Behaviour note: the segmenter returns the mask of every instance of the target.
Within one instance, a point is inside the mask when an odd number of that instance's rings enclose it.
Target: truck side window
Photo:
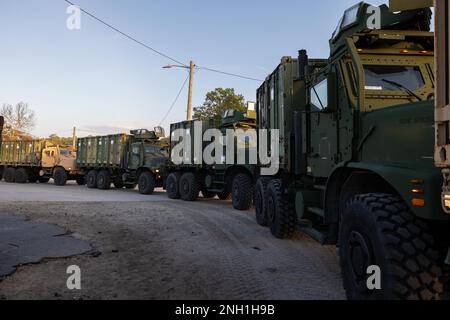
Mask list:
[[[325,79],[318,84],[312,87],[311,87],[310,91],[311,103],[312,104],[316,107],[322,110],[326,109],[328,106],[328,84],[327,79]]]

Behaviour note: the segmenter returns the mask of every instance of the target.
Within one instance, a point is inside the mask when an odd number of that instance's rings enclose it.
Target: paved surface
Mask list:
[[[7,185],[0,182],[0,215],[13,215],[38,222],[57,225],[72,233],[74,237],[89,242],[95,252],[65,259],[46,260],[39,264],[24,266],[0,283],[0,299],[259,299],[345,299],[336,250],[332,247],[323,247],[304,235],[298,234],[294,240],[284,241],[274,239],[268,230],[257,225],[252,211],[244,212],[233,210],[230,203],[217,200],[200,200],[194,203],[168,200],[162,192],[152,196],[142,196],[133,191],[121,190],[99,191],[73,185],[61,188],[50,185]],[[66,271],[69,265],[78,265],[82,271],[82,291],[68,291],[66,287],[67,276]]]
[[[91,250],[91,248],[87,242],[70,237],[64,229],[56,226],[42,223],[30,222],[18,217],[5,215],[0,215],[0,277],[8,275],[14,272],[18,266],[33,263],[37,263],[41,261],[45,258],[50,259],[61,258],[83,254]]]
[[[57,186],[52,183],[44,184],[9,184],[4,182],[0,182],[0,202],[50,202],[54,201],[71,202],[124,202],[147,201],[161,201],[168,200],[165,194],[162,190],[158,190],[152,197],[142,195],[134,190],[129,190],[125,189],[121,190],[112,189],[108,191],[104,191],[95,189],[91,190],[84,186],[81,187],[72,182],[63,187]]]

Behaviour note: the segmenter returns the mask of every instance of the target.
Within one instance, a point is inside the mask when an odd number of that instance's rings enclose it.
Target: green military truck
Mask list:
[[[217,196],[222,200],[232,199],[233,207],[238,210],[249,210],[253,203],[253,194],[255,177],[257,172],[257,163],[250,164],[249,152],[253,151],[256,155],[256,137],[248,133],[255,132],[255,119],[254,110],[248,110],[246,114],[235,110],[229,110],[224,114],[222,119],[218,120],[214,119],[202,121],[186,121],[171,125],[171,157],[172,163],[167,169],[166,191],[170,199],[181,199],[185,201],[194,201],[198,199],[200,191],[204,198],[213,198]],[[231,141],[233,141],[233,155],[229,155],[228,159],[225,153],[213,163],[208,164],[200,158],[205,150],[214,138],[203,140],[205,133],[210,129],[216,130],[217,138],[226,139],[227,133],[232,133]],[[184,139],[190,143],[179,155],[174,147]],[[237,159],[240,154],[245,154],[245,160],[238,164]],[[185,133],[184,137],[176,137],[176,130]],[[184,159],[183,163],[178,163],[174,158],[178,156]],[[199,146],[199,155],[195,155],[195,146]],[[239,138],[238,132],[243,133]]]
[[[47,183],[52,178],[57,186],[64,186],[70,180],[74,180],[80,183],[81,177],[76,168],[76,154],[73,147],[55,145],[45,140],[35,140],[31,141],[2,141],[0,149],[0,169],[1,177],[8,183],[36,183],[34,182]]]
[[[141,130],[137,130],[131,131],[131,134],[122,134],[92,137],[79,138],[77,141],[77,169],[79,173],[84,176],[87,187],[92,189],[97,188],[103,190],[107,190],[111,188],[111,184],[120,189],[124,188],[133,189],[137,186],[141,194],[149,195],[153,193],[156,187],[163,187],[163,179],[161,171],[162,167],[165,166],[168,160],[168,145],[162,140],[165,131],[161,128],[155,128],[155,131]]]
[[[434,165],[434,37],[430,31],[431,9],[422,9],[392,13],[387,6],[373,7],[363,2],[347,9],[330,41],[330,57],[326,59],[309,59],[305,50],[300,51],[298,59],[285,58],[257,91],[257,129],[278,129],[280,133],[280,169],[277,175],[258,179],[255,192],[257,223],[269,227],[274,237],[287,238],[292,236],[298,227],[323,244],[338,245],[345,288],[349,299],[438,299],[443,291],[442,271],[450,242],[449,237],[450,215],[443,211],[440,198],[442,182],[441,173]],[[367,284],[373,266],[379,267],[381,274],[381,290],[370,290]]]

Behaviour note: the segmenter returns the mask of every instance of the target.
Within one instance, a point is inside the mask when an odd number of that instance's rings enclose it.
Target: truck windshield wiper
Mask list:
[[[382,79],[383,82],[393,85],[401,89],[411,95],[418,99],[419,101],[423,101],[421,97],[420,97],[411,90],[406,87],[403,85],[397,82],[385,79]]]

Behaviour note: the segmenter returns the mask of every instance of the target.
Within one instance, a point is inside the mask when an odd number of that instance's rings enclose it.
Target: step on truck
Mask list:
[[[48,183],[52,178],[57,186],[64,186],[68,181],[72,180],[80,182],[82,178],[78,173],[76,167],[76,153],[73,147],[55,145],[48,141],[44,140],[33,140],[31,141],[2,141],[0,151],[0,169],[1,177],[8,183]]]
[[[153,131],[149,131],[144,129],[131,131],[131,134],[121,134],[102,136],[81,138],[77,139],[77,157],[76,161],[79,174],[84,175],[84,181],[88,188],[106,190],[110,189],[112,184],[118,189],[135,189],[138,185],[139,193],[146,195],[153,194],[155,188],[163,187],[163,183],[162,168],[167,164],[168,158],[168,144],[164,142],[164,130],[158,127]]]
[[[257,91],[257,129],[280,129],[280,170],[276,176],[262,176],[257,181],[255,195],[257,222],[270,228],[271,233],[278,238],[290,238],[298,228],[323,244],[338,246],[345,290],[349,299],[439,299],[444,289],[444,261],[449,248],[450,215],[442,210],[440,193],[443,177],[434,164],[434,99],[436,82],[434,71],[434,34],[430,32],[431,12],[429,8],[392,13],[387,6],[373,7],[365,3],[360,3],[346,10],[330,40],[330,57],[326,59],[309,59],[306,50],[300,51],[297,59],[286,57]],[[367,285],[372,270],[378,270],[381,277],[380,287],[373,288]]]
[[[217,196],[221,200],[232,200],[233,207],[238,210],[249,210],[253,204],[253,194],[255,178],[257,174],[257,162],[251,164],[249,154],[252,150],[256,152],[256,138],[252,133],[256,132],[254,104],[250,104],[247,113],[234,110],[227,110],[221,119],[213,119],[202,121],[185,121],[171,125],[171,164],[167,169],[168,176],[165,184],[168,197],[172,199],[181,199],[185,201],[196,201],[201,193],[204,198],[213,198]],[[205,149],[213,142],[214,138],[206,138],[205,132],[214,128],[224,143],[228,132],[235,150],[228,160],[225,150],[222,156],[213,163],[206,163],[203,157]],[[190,141],[184,148],[175,149],[186,141]],[[237,161],[240,154],[245,155],[245,161]],[[198,146],[198,156],[195,150]],[[177,131],[183,134],[176,134]]]

